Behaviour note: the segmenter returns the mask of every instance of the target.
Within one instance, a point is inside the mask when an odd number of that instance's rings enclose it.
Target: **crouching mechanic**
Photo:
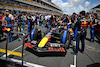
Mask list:
[[[88,23],[88,21],[85,17],[85,11],[81,11],[80,14],[81,18],[79,19],[78,20],[78,21],[75,26],[78,27],[77,32],[78,33],[76,37],[76,48],[75,52],[78,53],[79,50],[80,52],[84,53],[85,41],[87,29]],[[81,39],[81,44],[79,44],[79,43]],[[83,45],[80,47],[78,46]]]
[[[93,15],[93,18],[91,22],[90,23],[90,30],[91,40],[90,38],[91,42],[94,42],[94,36],[95,26],[96,26],[98,21],[99,21],[97,17],[97,14],[95,12]]]

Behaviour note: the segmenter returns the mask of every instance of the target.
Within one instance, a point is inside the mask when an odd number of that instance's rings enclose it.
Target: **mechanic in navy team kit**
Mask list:
[[[94,38],[95,26],[96,26],[98,21],[99,21],[97,17],[97,14],[95,12],[93,15],[93,18],[91,22],[90,23],[90,30],[91,40],[90,38],[91,42],[94,42]]]
[[[76,42],[77,31],[78,27],[74,25],[76,25],[76,22],[78,22],[78,15],[75,13],[74,12],[71,18],[72,26],[71,26],[74,32],[74,37]]]
[[[85,41],[87,29],[88,23],[88,21],[85,17],[85,11],[81,11],[80,14],[80,18],[78,19],[78,23],[77,21],[75,26],[79,28],[77,30],[76,43],[76,53],[79,51],[83,53],[84,53]],[[82,47],[80,49],[79,46],[80,44],[79,43],[81,39],[81,43]]]

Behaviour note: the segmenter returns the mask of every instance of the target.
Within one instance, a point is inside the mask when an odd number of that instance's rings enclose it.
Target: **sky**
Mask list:
[[[58,6],[62,8],[64,14],[66,14],[70,15],[74,12],[76,12],[78,14],[80,11],[85,10],[87,13],[89,10],[90,9],[98,4],[100,4],[100,0],[52,0],[52,2],[56,4]]]

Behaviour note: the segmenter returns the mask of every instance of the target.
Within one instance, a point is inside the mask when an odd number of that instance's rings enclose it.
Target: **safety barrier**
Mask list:
[[[14,32],[12,31],[8,33],[8,35],[6,45],[6,62],[7,60],[7,52],[8,44],[8,40],[10,33],[18,34],[22,34],[23,36],[23,40],[22,53],[22,66],[23,64],[23,58],[24,46],[25,40],[24,42],[25,38],[25,34],[21,32]]]

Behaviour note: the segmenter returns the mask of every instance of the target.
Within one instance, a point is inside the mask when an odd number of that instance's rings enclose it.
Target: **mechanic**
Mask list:
[[[71,21],[68,17],[68,15],[64,15],[64,18],[62,22],[65,23],[67,23],[67,28],[70,28],[71,22]]]
[[[76,37],[76,52],[77,54],[79,50],[80,52],[84,53],[85,42],[86,34],[88,23],[88,21],[85,17],[85,11],[81,11],[80,14],[80,19],[78,19],[78,21],[75,26],[78,27],[77,32],[78,33]],[[79,47],[79,43],[81,39],[82,48],[80,50]]]
[[[90,15],[87,11],[86,16],[87,21],[88,19],[88,25],[89,25],[91,20],[90,19]]]
[[[74,30],[74,36],[76,42],[77,31],[78,27],[76,26],[75,28],[75,25],[78,21],[78,15],[76,13],[74,23],[74,27],[73,32]]]
[[[92,22],[90,22],[90,30],[91,40],[90,38],[91,42],[94,42],[94,38],[95,26],[96,26],[98,21],[99,21],[97,17],[97,14],[95,13],[94,12]]]
[[[28,31],[29,33],[32,29],[32,19],[30,14],[29,13],[27,17],[28,27],[29,27]]]
[[[75,24],[74,22],[76,13],[74,12],[71,17],[71,19],[72,25],[71,25],[74,30]]]
[[[78,15],[74,12],[71,18],[72,26],[71,26],[74,32],[74,37],[76,42],[77,38],[76,40],[77,32],[78,27],[74,25],[76,25],[76,22],[78,22]]]
[[[74,23],[76,13],[74,12],[71,17],[71,22]]]

